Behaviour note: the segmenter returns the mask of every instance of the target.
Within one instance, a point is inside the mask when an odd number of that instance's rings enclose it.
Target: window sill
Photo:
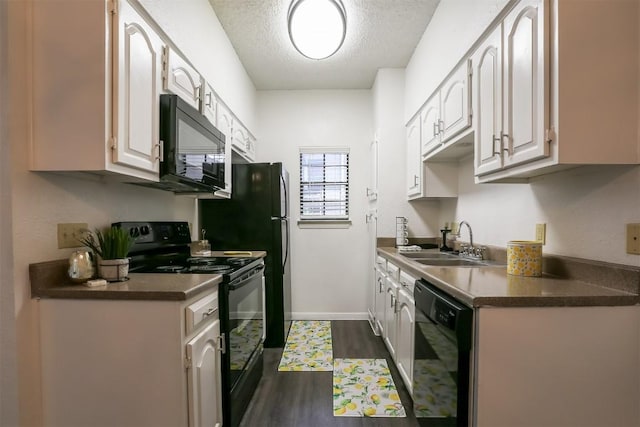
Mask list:
[[[352,223],[351,220],[298,220],[297,224],[298,228],[313,229],[342,229],[351,227]]]

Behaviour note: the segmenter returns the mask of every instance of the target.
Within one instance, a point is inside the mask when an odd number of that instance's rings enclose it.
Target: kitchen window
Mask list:
[[[322,227],[328,227],[335,228],[349,225],[349,149],[345,148],[300,148],[300,217],[299,226]]]

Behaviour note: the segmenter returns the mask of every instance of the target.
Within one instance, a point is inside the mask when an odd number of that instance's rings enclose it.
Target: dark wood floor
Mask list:
[[[413,427],[418,426],[412,410],[412,401],[392,360],[381,338],[374,335],[367,321],[332,321],[332,334],[334,358],[385,358],[390,368],[396,386],[407,414],[406,418],[333,417],[332,372],[278,372],[277,369],[283,349],[265,349],[264,358],[265,365],[263,376],[239,427],[353,427],[357,426],[386,427]]]

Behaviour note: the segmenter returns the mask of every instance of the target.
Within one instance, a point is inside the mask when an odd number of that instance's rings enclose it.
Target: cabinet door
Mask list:
[[[500,137],[502,130],[502,27],[498,26],[481,45],[472,56],[473,76],[474,125],[475,137],[475,175],[481,175],[502,168],[502,142]]]
[[[163,42],[148,23],[125,1],[120,1],[117,17],[117,30],[114,34],[114,97],[113,134],[115,138],[111,146],[113,163],[126,165],[147,171],[158,172],[160,151],[159,140],[159,98],[162,86],[162,58]]]
[[[368,316],[372,329],[375,334],[379,334],[375,317],[376,313],[377,279],[376,281],[376,262],[377,256],[376,252],[377,226],[377,209],[370,209],[366,215],[368,244],[367,245],[367,250],[368,254],[367,265],[369,273],[367,276],[367,282],[369,283],[367,295],[367,302]]]
[[[231,110],[222,102],[218,98],[217,103],[217,115],[216,126],[225,136],[225,143],[230,146],[232,146],[232,133],[234,122],[233,116]]]
[[[240,154],[248,160],[253,160],[249,157],[248,144],[248,133],[246,129],[236,120],[233,127],[232,140],[232,148],[236,150]]]
[[[380,268],[376,268],[376,285],[375,292],[376,290],[375,303],[375,317],[379,334],[384,337],[385,335],[385,310],[386,280],[386,276]]]
[[[247,150],[247,156],[251,161],[255,161],[256,149],[256,138],[247,131],[248,135],[247,136],[246,144]]]
[[[398,293],[397,327],[396,348],[396,365],[401,376],[408,390],[412,395],[414,336],[415,314],[415,303],[408,289],[402,287]]]
[[[220,322],[217,318],[186,345],[186,355],[191,361],[187,379],[188,389],[189,427],[222,427],[221,386],[221,367],[219,338],[220,334]]]
[[[398,285],[391,279],[387,277],[385,289],[385,315],[384,336],[383,334],[384,341],[393,360],[396,361],[396,321],[397,299],[397,293]]]
[[[420,196],[422,192],[422,159],[420,145],[420,116],[418,116],[406,127],[406,160],[407,182],[407,197],[412,198]]]
[[[442,143],[446,143],[450,139],[471,126],[471,118],[469,105],[470,101],[469,91],[470,89],[470,65],[469,61],[465,61],[447,80],[444,84],[440,92],[440,96],[441,100],[439,129],[441,133],[440,137]]]
[[[366,194],[369,200],[370,201],[374,201],[377,199],[378,175],[378,141],[376,136],[371,143],[369,148],[370,168],[370,175],[369,184],[366,190]]]
[[[504,40],[504,117],[503,130],[504,166],[507,167],[545,157],[549,155],[549,145],[545,140],[545,131],[548,127],[548,89],[547,61],[548,50],[546,44],[545,29],[548,21],[546,4],[548,0],[523,0],[507,15],[503,22]]]
[[[166,64],[166,71],[164,85],[165,90],[169,91],[179,96],[189,104],[195,108],[199,108],[201,80],[199,73],[182,57],[169,47],[165,48]]]
[[[205,117],[215,126],[217,127],[217,99],[215,93],[213,89],[208,83],[203,83],[203,94],[202,96],[200,110]]]
[[[440,91],[438,91],[427,103],[424,107],[421,114],[421,152],[423,157],[435,149],[440,145],[441,139],[440,106]]]

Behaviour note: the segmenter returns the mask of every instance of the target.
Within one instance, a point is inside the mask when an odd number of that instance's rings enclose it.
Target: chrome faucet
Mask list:
[[[469,231],[469,236],[470,240],[469,244],[470,248],[473,248],[473,235],[471,227],[469,223],[465,221],[461,221],[459,224],[458,230],[458,234],[456,235],[460,236],[461,232],[462,225],[466,225],[468,227]]]
[[[482,247],[474,248],[473,239],[473,235],[471,227],[469,223],[465,221],[461,221],[459,224],[457,235],[459,238],[461,231],[462,225],[466,225],[469,231],[469,245],[461,245],[460,255],[463,256],[481,260],[483,259],[486,248]]]

